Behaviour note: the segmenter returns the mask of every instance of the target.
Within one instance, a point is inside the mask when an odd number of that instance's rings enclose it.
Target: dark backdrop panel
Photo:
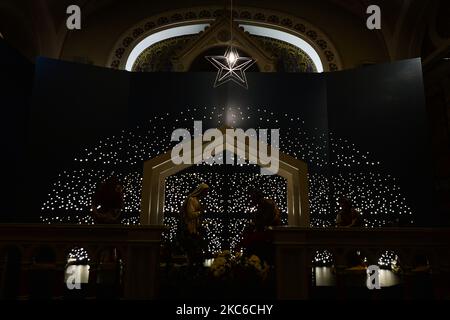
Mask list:
[[[0,39],[0,85],[1,91],[0,102],[2,113],[0,131],[1,136],[0,140],[2,153],[0,170],[2,179],[2,184],[0,216],[0,222],[8,222],[13,220],[20,221],[20,217],[24,210],[22,197],[27,187],[24,171],[22,169],[25,165],[27,140],[28,136],[29,114],[29,100],[32,88],[33,75],[34,69],[32,64],[13,49],[2,39]]]
[[[211,90],[211,84],[214,80],[214,74],[206,73],[131,73],[130,98],[130,112],[135,123],[143,122],[159,114],[167,112],[173,112],[178,113],[185,110],[190,107],[210,107],[225,104],[227,93],[224,86],[216,90]]]
[[[239,127],[281,128],[281,139],[291,139],[284,134],[288,128],[299,127],[318,136],[326,135],[330,132],[355,144],[362,150],[370,151],[374,158],[382,164],[379,170],[395,175],[419,222],[430,221],[431,217],[423,214],[431,202],[427,192],[429,161],[427,147],[426,121],[420,65],[419,61],[408,61],[358,70],[331,74],[248,74],[249,90],[244,90],[233,83],[212,89],[215,73],[130,73],[40,58],[37,67],[33,99],[33,112],[31,157],[35,169],[31,173],[38,185],[50,187],[58,173],[74,165],[74,156],[87,146],[91,146],[100,140],[119,134],[124,129],[132,129],[157,115],[169,112],[172,116],[193,107],[209,109],[215,107],[263,108],[274,114],[270,119],[280,119],[279,122],[260,123],[256,117],[240,122]],[[37,212],[48,190],[44,187],[31,195],[33,212]],[[329,155],[329,140],[315,140],[326,151],[319,156],[333,161],[337,154]],[[310,162],[310,170],[326,177],[330,174],[328,167],[316,167]],[[166,124],[170,127],[180,125],[192,130],[193,122],[190,118],[182,124],[170,120]],[[299,116],[303,121],[298,123],[286,120],[284,113]],[[217,127],[218,123],[209,123],[205,126]],[[136,167],[141,171],[142,163]]]
[[[277,114],[285,112],[301,115],[310,128],[316,127],[326,130],[327,125],[326,94],[325,78],[318,74],[307,74],[247,73],[247,77],[250,84],[248,90],[231,83],[226,84],[216,88],[212,88],[216,74],[212,73],[135,73],[131,75],[130,111],[131,117],[136,117],[136,122],[142,121],[160,112],[179,112],[191,107],[219,107],[264,108]],[[250,120],[242,123],[243,127],[257,127],[258,123]],[[216,123],[210,124],[217,128]]]
[[[49,186],[59,173],[73,165],[74,156],[86,146],[91,146],[100,140],[118,134],[124,129],[133,129],[159,114],[170,112],[174,115],[193,107],[206,108],[205,112],[209,112],[212,107],[251,107],[255,110],[261,107],[273,112],[273,120],[282,113],[301,114],[305,122],[304,126],[315,132],[327,132],[325,81],[321,75],[295,74],[248,74],[250,89],[246,90],[234,84],[228,84],[214,89],[212,86],[216,73],[131,73],[69,63],[47,59],[38,60],[33,100],[32,151],[33,159],[41,170],[32,173],[41,184]],[[283,130],[290,126],[301,125],[293,122],[267,123],[260,124],[252,120],[246,120],[238,125],[243,128],[253,127],[280,128],[282,140]],[[46,189],[34,196],[33,206],[37,211],[45,196]],[[182,125],[192,131],[194,122],[190,119]],[[218,127],[217,123],[210,122],[204,125],[204,130],[208,127]],[[173,122],[167,126],[175,126],[180,124]]]
[[[244,112],[243,117],[250,116],[252,118],[237,122],[236,126],[243,128],[280,128],[280,139],[286,139],[286,129],[292,127],[298,127],[318,135],[328,133],[328,122],[326,100],[326,85],[324,77],[318,74],[305,74],[247,73],[249,88],[245,89],[233,83],[228,83],[216,88],[212,87],[216,73],[135,73],[131,75],[130,98],[130,117],[137,123],[143,122],[155,115],[167,112],[179,113],[193,107],[201,108],[206,107],[206,114],[210,111],[212,107],[239,108]],[[256,112],[259,108],[264,109],[271,113],[271,119],[279,121],[261,122]],[[283,116],[286,112],[291,116],[300,116],[303,122],[286,121]],[[221,127],[223,123],[219,124],[214,121],[204,123],[204,129],[211,127]],[[186,127],[192,131],[193,121]],[[322,156],[328,157],[327,153]]]
[[[59,173],[74,166],[74,157],[79,153],[81,149],[100,139],[112,136],[128,125],[129,73],[44,58],[38,58],[36,65],[36,73],[33,93],[31,135],[30,160],[34,164],[30,173],[37,185],[48,186],[37,190],[31,195],[31,210],[35,212],[39,209],[51,183]]]
[[[416,223],[424,225],[436,224],[439,220],[434,215],[432,204],[432,196],[431,165],[427,119],[425,106],[421,64],[420,58],[341,72],[331,73],[327,75],[329,130],[338,136],[349,140],[372,154],[374,158],[381,162],[383,172],[397,177],[402,190],[407,196],[407,200],[415,213]]]

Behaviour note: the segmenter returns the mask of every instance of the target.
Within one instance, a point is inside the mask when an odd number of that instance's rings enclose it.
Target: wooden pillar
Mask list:
[[[402,269],[404,269],[403,278],[402,280],[403,284],[403,297],[405,300],[409,300],[413,299],[414,293],[413,295],[414,286],[414,282],[412,270],[412,267],[408,266],[406,266]]]
[[[342,248],[338,249],[333,249],[333,253],[335,260],[336,282],[336,287],[337,295],[336,299],[343,300],[347,299],[346,280],[346,273],[345,269],[347,268],[346,251]]]
[[[127,252],[127,257],[125,267],[125,286],[124,299],[156,299],[158,294],[159,286],[159,254],[160,248],[159,243],[149,244],[151,245],[129,245]]]
[[[432,274],[433,288],[434,298],[438,300],[444,300],[450,298],[450,252],[447,250],[439,250],[433,261],[431,266],[432,270]]]
[[[0,258],[0,300],[12,299],[16,299],[19,294],[20,279],[21,273],[21,254],[19,250],[9,249],[11,250],[5,250],[4,254]]]
[[[277,298],[281,300],[304,300],[309,298],[310,284],[311,280],[309,267],[308,256],[306,248],[282,246],[276,246],[276,269],[277,291]]]

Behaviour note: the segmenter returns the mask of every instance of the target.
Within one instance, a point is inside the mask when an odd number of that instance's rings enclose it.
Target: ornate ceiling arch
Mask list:
[[[237,7],[233,12],[235,23],[265,27],[285,32],[295,36],[305,41],[312,46],[319,56],[323,66],[323,71],[335,71],[343,69],[340,57],[334,45],[325,33],[304,19],[277,12],[255,8],[243,7]],[[179,26],[197,24],[201,23],[206,24],[211,24],[219,17],[224,16],[227,12],[223,7],[215,6],[207,8],[202,7],[182,9],[168,12],[143,20],[126,31],[118,40],[112,50],[107,63],[107,67],[118,69],[125,69],[126,62],[128,57],[135,46],[151,34]]]

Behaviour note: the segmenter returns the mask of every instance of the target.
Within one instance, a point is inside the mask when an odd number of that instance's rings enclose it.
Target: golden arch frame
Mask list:
[[[170,151],[144,162],[140,221],[141,225],[162,225],[164,217],[165,183],[166,178],[192,166],[191,164],[185,164],[177,165],[172,162]],[[307,164],[303,161],[294,158],[286,154],[279,152],[279,170],[277,174],[286,179],[287,183],[288,213],[288,225],[292,226],[309,227],[309,208],[308,185],[308,171]],[[239,151],[246,153],[248,160],[248,154],[256,152],[258,150],[252,150],[248,141],[245,144],[245,150],[241,150],[242,146],[237,145],[236,147],[225,142],[220,146],[221,152],[227,150],[235,154]]]

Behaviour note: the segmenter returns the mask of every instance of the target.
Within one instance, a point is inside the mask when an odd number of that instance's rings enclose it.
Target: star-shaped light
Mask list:
[[[247,89],[248,87],[247,80],[245,75],[245,71],[253,65],[256,61],[250,58],[246,57],[240,57],[237,51],[234,47],[230,46],[225,53],[224,56],[206,56],[205,58],[213,64],[218,70],[218,72],[215,80],[214,87],[217,87],[229,81],[233,81],[238,84]]]

